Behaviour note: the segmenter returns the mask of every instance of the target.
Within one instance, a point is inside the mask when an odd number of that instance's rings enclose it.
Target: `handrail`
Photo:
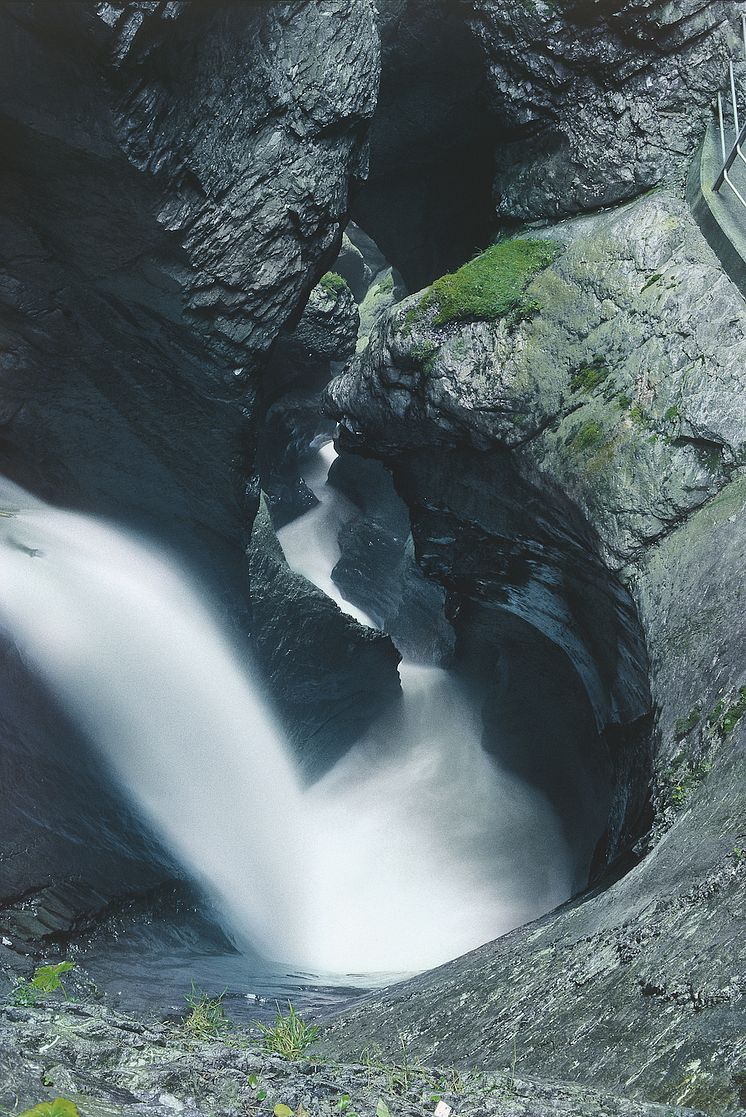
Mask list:
[[[742,148],[746,142],[746,124],[740,126],[734,67],[733,61],[729,62],[729,78],[731,105],[735,134],[734,142],[728,148],[723,107],[723,95],[718,92],[718,113],[722,158],[722,166],[714,182],[713,191],[719,192],[724,183],[728,186],[741,204],[746,210],[746,198],[733,181],[729,173],[738,158],[746,166],[746,156]],[[744,58],[746,58],[746,14],[742,14],[741,18]]]

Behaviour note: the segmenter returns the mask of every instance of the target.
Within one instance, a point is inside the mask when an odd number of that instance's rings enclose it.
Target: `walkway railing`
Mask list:
[[[729,187],[742,206],[746,209],[746,198],[731,177],[731,171],[738,160],[746,167],[746,157],[742,149],[746,141],[746,123],[740,124],[736,86],[733,61],[729,65],[729,76],[731,107],[735,135],[735,139],[729,148],[726,138],[726,127],[724,118],[723,95],[718,93],[718,111],[723,164],[714,184],[714,190],[718,192],[725,183]],[[746,15],[741,15],[744,56],[746,60]]]

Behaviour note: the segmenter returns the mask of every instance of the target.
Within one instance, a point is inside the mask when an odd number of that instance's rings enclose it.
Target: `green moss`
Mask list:
[[[674,726],[674,736],[677,741],[681,740],[689,734],[696,726],[700,722],[702,715],[702,709],[701,705],[695,705],[685,717],[678,718]]]
[[[617,406],[622,410],[628,410],[632,405],[632,399],[628,396],[624,394],[620,394],[617,398]]]
[[[526,289],[535,275],[553,262],[559,251],[559,245],[548,240],[518,238],[499,242],[452,274],[445,275],[433,283],[420,302],[419,306],[406,314],[405,323],[413,313],[430,308],[437,310],[432,323],[437,326],[456,321],[475,319],[493,320],[508,317],[515,322],[539,309],[538,304],[526,296]]]
[[[647,426],[649,422],[648,418],[642,408],[637,404],[633,404],[629,409],[629,415],[632,422],[637,426]]]
[[[582,452],[596,449],[604,442],[604,431],[600,424],[594,420],[589,420],[581,425],[573,435],[570,440],[569,445]]]
[[[737,699],[724,713],[720,726],[720,731],[722,736],[728,736],[733,730],[746,712],[746,686],[742,686],[739,691]]]
[[[597,358],[588,365],[577,369],[570,377],[570,387],[573,392],[582,391],[590,392],[606,380],[610,372],[602,360]]]
[[[666,410],[664,417],[665,417],[666,421],[673,423],[678,419],[680,415],[679,408],[675,405]]]
[[[348,288],[348,285],[342,276],[334,272],[328,272],[323,275],[318,284],[327,295],[329,297],[336,300],[343,291]]]
[[[420,367],[426,372],[432,371],[435,363],[435,358],[439,351],[440,347],[432,342],[426,341],[410,346],[408,353],[409,357]]]
[[[663,278],[662,273],[653,273],[648,279],[642,288],[641,293],[643,292]]]

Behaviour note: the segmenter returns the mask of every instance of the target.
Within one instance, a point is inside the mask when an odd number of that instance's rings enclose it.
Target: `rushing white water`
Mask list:
[[[304,481],[319,503],[307,513],[280,529],[277,535],[290,565],[318,587],[347,613],[364,625],[374,627],[373,623],[365,613],[343,597],[331,574],[341,554],[337,539],[339,529],[343,521],[352,517],[354,510],[342,494],[326,483],[328,472],[336,457],[333,443],[329,442],[322,446],[303,471]]]
[[[246,660],[225,636],[198,593],[171,560],[119,528],[43,504],[4,481],[0,491],[0,622],[105,758],[115,777],[154,827],[218,900],[235,931],[251,940],[267,957],[326,971],[413,971],[444,961],[551,907],[569,893],[568,858],[556,823],[544,799],[501,770],[481,749],[477,714],[453,677],[439,669],[402,665],[404,701],[316,785],[303,791],[289,748],[264,705]],[[340,505],[325,492],[323,504],[293,525],[298,550],[317,584],[330,577]],[[312,479],[320,491],[329,455],[319,478]]]

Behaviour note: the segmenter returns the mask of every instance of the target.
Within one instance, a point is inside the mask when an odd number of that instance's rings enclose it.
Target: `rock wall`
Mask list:
[[[304,772],[310,780],[324,773],[362,734],[372,720],[400,697],[401,690],[397,667],[401,657],[387,635],[364,627],[341,611],[329,597],[289,567],[276,537],[266,504],[262,503],[256,517],[249,552],[249,564],[256,649],[271,696],[298,754]]]
[[[485,51],[494,110],[502,126],[504,139],[496,153],[495,201],[499,217],[510,222],[544,218],[552,219],[624,201],[672,176],[685,174],[689,158],[711,116],[714,91],[720,88],[728,57],[736,52],[744,3],[725,0],[683,0],[675,4],[646,0],[567,0],[515,3],[510,0],[473,0],[471,23]]]

